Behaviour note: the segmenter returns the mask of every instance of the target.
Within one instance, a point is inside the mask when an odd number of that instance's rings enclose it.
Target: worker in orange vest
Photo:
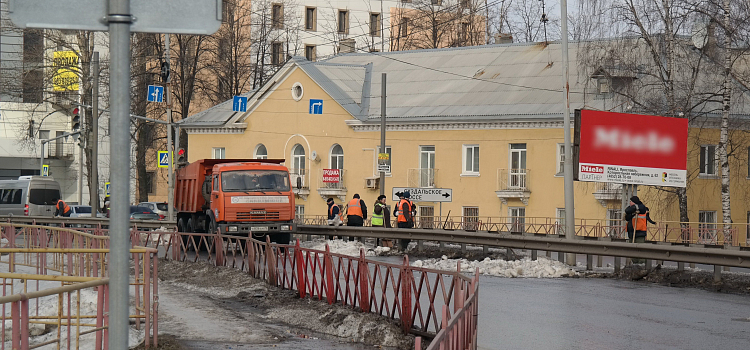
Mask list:
[[[353,198],[348,202],[346,210],[347,218],[347,226],[364,226],[364,221],[367,217],[367,208],[365,202],[361,200],[359,194],[354,194]],[[353,241],[355,239],[353,237],[349,237],[349,241]]]
[[[59,199],[57,199],[55,203],[56,210],[55,212],[55,216],[70,217],[71,213],[71,209],[70,208],[63,200]]]
[[[410,196],[410,192],[404,191],[403,193],[399,193],[399,197],[400,199],[397,205],[396,209],[398,213],[397,216],[397,228],[414,228],[414,208],[413,204],[409,201]],[[409,239],[400,239],[400,245],[402,250],[406,250],[410,241]]]
[[[637,196],[630,197],[630,206],[625,209],[625,218],[628,222],[627,228],[629,241],[633,243],[645,243],[647,234],[647,223],[657,224],[650,218],[649,210]],[[636,264],[645,262],[645,259],[634,259],[631,261]]]

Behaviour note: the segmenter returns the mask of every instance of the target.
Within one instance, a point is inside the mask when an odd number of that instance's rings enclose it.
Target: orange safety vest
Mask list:
[[[406,218],[404,214],[404,204],[407,204],[407,208],[406,211],[411,212],[412,208],[411,204],[408,200],[404,199],[403,199],[399,201],[398,208],[397,208],[399,213],[398,216],[398,222],[407,222]]]
[[[647,213],[640,214],[639,212],[633,219],[636,222],[632,225],[635,227],[635,231],[647,231]]]
[[[61,200],[57,202],[56,209],[59,210],[60,210],[60,204],[61,202],[64,206],[62,212],[65,213],[69,212],[70,211],[70,207],[63,201]]]
[[[347,215],[350,216],[358,216],[363,217],[363,214],[359,198],[353,198],[348,204]]]

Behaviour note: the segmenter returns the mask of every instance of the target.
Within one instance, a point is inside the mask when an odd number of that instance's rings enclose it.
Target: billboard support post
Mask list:
[[[573,239],[575,235],[575,229],[574,222],[575,218],[574,207],[574,188],[571,131],[569,92],[569,69],[567,23],[567,0],[560,0],[561,16],[561,37],[562,51],[563,77],[564,109],[563,113],[564,121],[563,125],[564,127],[564,180],[565,214],[565,235],[566,239]],[[568,253],[566,257],[568,265],[573,266],[576,264],[574,253]]]

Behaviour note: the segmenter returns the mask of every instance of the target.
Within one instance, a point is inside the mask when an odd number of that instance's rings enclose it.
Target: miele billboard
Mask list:
[[[677,118],[585,110],[581,110],[576,127],[578,171],[578,181],[584,181],[679,187],[686,187],[686,179],[688,120],[684,118]]]

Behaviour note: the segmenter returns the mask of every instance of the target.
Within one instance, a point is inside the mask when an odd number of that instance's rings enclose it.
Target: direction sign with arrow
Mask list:
[[[417,188],[395,187],[393,189],[393,200],[396,201],[399,199],[396,193],[407,191],[410,193],[410,200],[413,202],[452,202],[452,189],[438,188]]]

